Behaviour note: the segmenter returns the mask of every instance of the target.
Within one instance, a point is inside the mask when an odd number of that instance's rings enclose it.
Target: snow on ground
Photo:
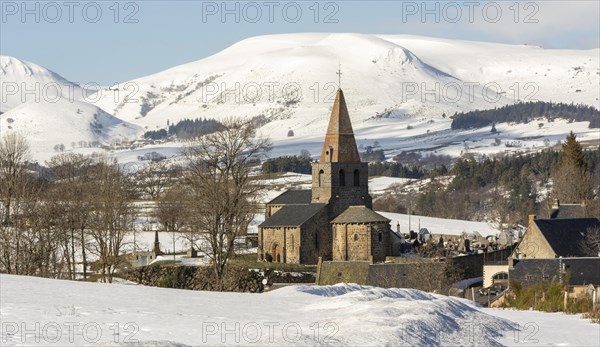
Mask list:
[[[398,185],[402,185],[415,180],[413,179],[393,177],[386,177],[382,176],[380,177],[374,177],[369,179],[369,190],[371,194],[376,193],[382,193],[387,190],[393,186]]]
[[[506,346],[600,346],[600,324],[589,323],[589,320],[584,320],[578,315],[569,315],[562,313],[543,313],[536,311],[523,311],[507,310],[487,308],[481,308],[480,310],[489,314],[514,321],[519,323],[520,330],[510,333],[498,338],[497,341]]]
[[[477,231],[484,237],[492,235],[496,235],[501,231],[489,223],[450,219],[430,217],[414,215],[410,215],[410,223],[411,229],[417,231],[419,224],[421,228],[427,228],[429,232],[433,235],[445,234],[450,235],[461,235],[463,232],[470,233]],[[391,220],[391,226],[395,231],[398,223],[400,224],[400,232],[405,233],[409,231],[409,214],[402,214],[378,211],[378,213]]]
[[[468,300],[427,293],[411,289],[386,289],[348,284],[329,286],[290,286],[264,294],[205,292],[140,286],[136,285],[77,282],[0,274],[0,317],[2,321],[0,336],[3,346],[45,345],[78,346],[97,344],[108,346],[139,346],[246,345],[314,345],[365,346],[398,345],[489,346],[516,345],[597,346],[600,338],[600,326],[578,317],[536,312],[519,312],[480,308]]]

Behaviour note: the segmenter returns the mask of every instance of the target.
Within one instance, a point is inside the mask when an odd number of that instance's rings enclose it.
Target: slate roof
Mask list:
[[[572,219],[536,219],[535,223],[556,254],[563,257],[578,257],[585,256],[580,247],[580,243],[584,238],[588,228],[595,227],[600,227],[600,220],[593,218],[574,218]]]
[[[301,226],[326,207],[326,204],[309,204],[305,205],[288,205],[284,206],[271,216],[258,226],[260,227],[296,227]]]
[[[272,204],[279,205],[288,205],[310,204],[312,196],[312,190],[288,190],[281,194],[266,204],[268,205]]]
[[[529,281],[535,282],[548,279],[542,278],[542,269],[547,276],[554,277],[558,274],[560,262],[563,262],[566,270],[570,272],[570,285],[584,285],[589,284],[600,285],[600,258],[596,257],[582,257],[580,258],[544,259],[520,259],[515,261],[514,268],[510,270],[511,277],[517,280],[524,280],[526,275],[532,275],[536,277]]]
[[[585,207],[580,204],[559,204],[558,208],[554,208],[551,212],[550,218],[555,219],[578,218],[585,216]]]
[[[350,206],[343,212],[334,219],[331,223],[341,224],[352,223],[360,223],[383,222],[389,222],[391,220],[383,216],[364,206]]]
[[[571,272],[570,283],[572,285],[582,285],[589,284],[600,285],[600,258],[581,258],[563,259],[567,271]]]

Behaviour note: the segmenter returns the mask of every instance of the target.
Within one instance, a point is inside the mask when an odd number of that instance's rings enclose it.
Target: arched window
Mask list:
[[[318,182],[318,186],[320,187],[322,186],[324,182],[323,183],[324,175],[324,170],[320,170],[319,173]]]
[[[381,242],[382,242],[382,236],[383,236],[382,232],[379,232],[378,237],[378,241]]]
[[[359,170],[357,169],[355,170],[354,171],[354,176],[353,174],[354,182],[354,186],[359,186],[360,184],[360,177]]]
[[[493,276],[493,280],[508,280],[508,273],[504,272],[499,272],[501,273],[498,273]]]
[[[353,239],[355,240],[353,241],[358,241],[358,234],[354,234]]]
[[[339,173],[339,185],[341,186],[345,186],[345,174],[344,170],[340,170]]]

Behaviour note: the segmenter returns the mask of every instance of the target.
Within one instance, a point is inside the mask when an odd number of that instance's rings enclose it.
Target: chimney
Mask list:
[[[533,224],[536,219],[536,215],[532,214],[528,216],[528,224],[529,226]]]
[[[552,204],[552,209],[557,210],[560,208],[560,203],[559,199],[555,199],[553,205]]]

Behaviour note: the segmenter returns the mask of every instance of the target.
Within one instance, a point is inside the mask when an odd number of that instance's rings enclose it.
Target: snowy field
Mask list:
[[[415,215],[411,215],[409,220],[409,214],[403,214],[384,212],[377,212],[392,221],[390,223],[393,230],[396,230],[398,224],[400,224],[400,231],[405,234],[411,229],[417,231],[419,226],[422,228],[427,228],[432,235],[437,235],[441,234],[448,235],[460,235],[463,233],[470,233],[477,232],[485,237],[493,235],[497,235],[500,231],[497,227],[490,223],[430,217]],[[409,224],[411,228],[409,229]]]
[[[263,294],[204,292],[148,287],[135,285],[76,282],[0,274],[1,287],[0,294],[1,346],[83,346],[88,345],[125,346],[260,345],[295,345],[376,346],[387,345],[500,346],[504,345],[519,346],[597,346],[600,339],[600,326],[579,317],[527,311],[523,312],[479,308],[469,301],[408,289],[385,289],[355,285],[315,286],[291,286]]]

